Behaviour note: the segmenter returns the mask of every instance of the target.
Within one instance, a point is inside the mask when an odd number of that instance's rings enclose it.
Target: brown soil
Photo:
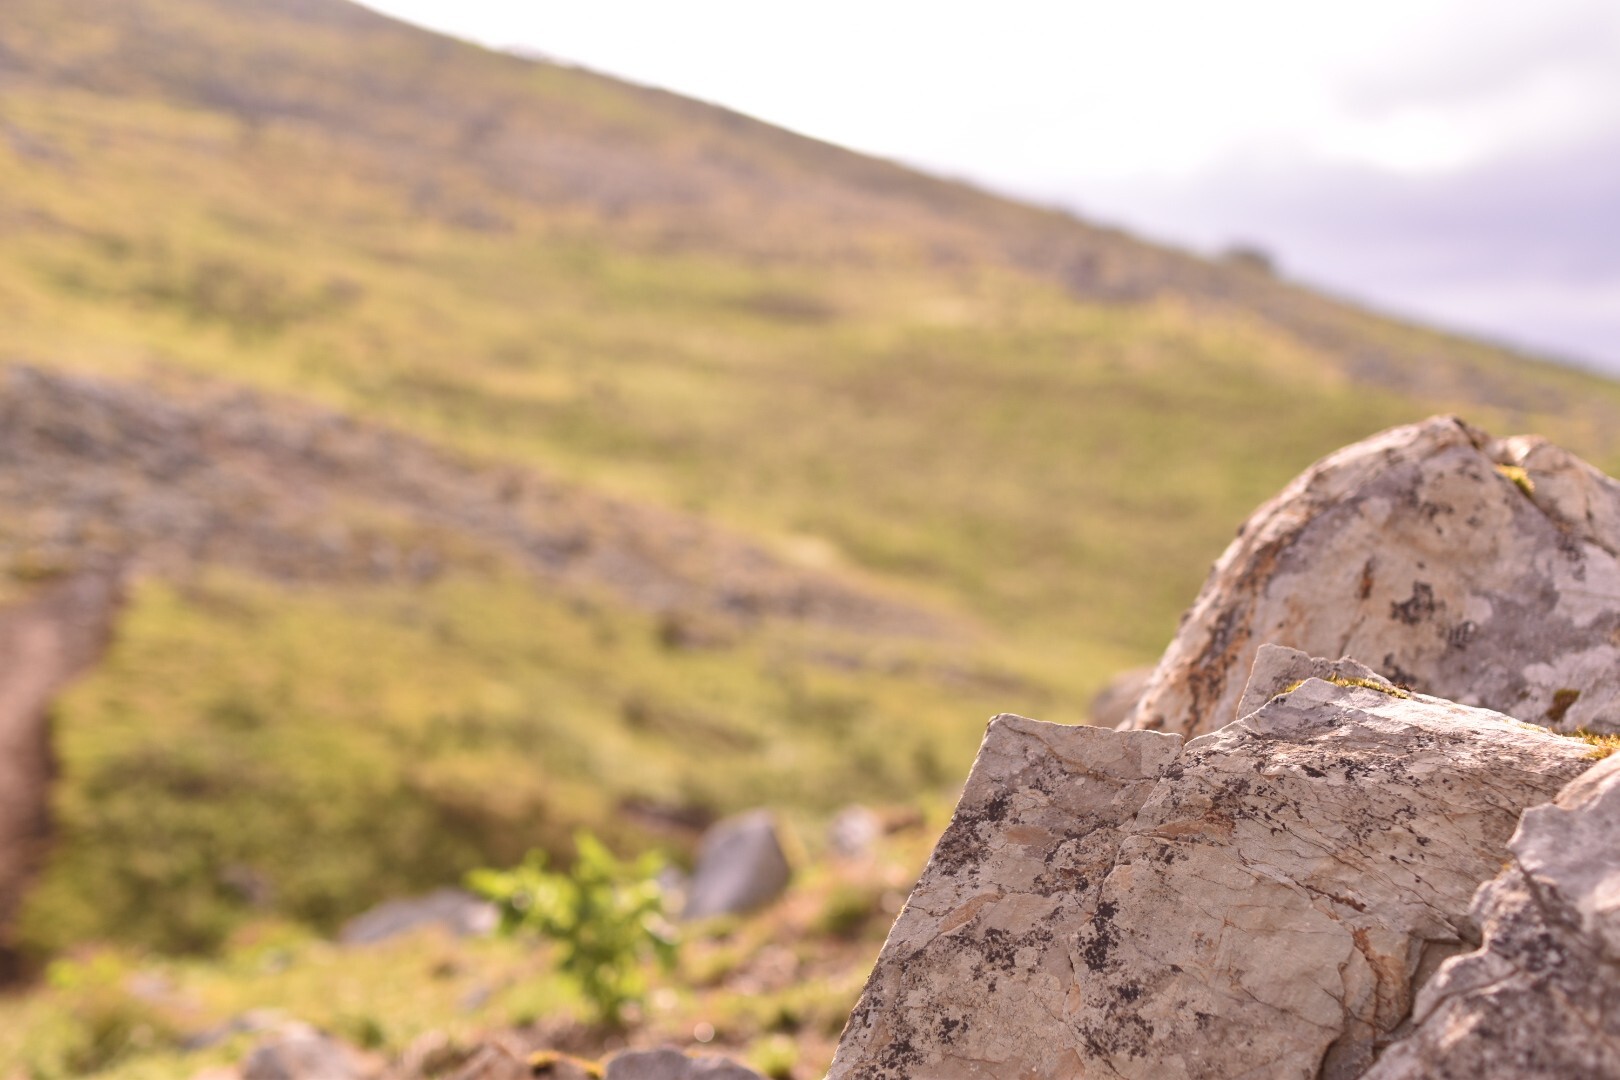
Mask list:
[[[26,887],[42,863],[49,837],[49,792],[55,769],[51,750],[50,703],[63,686],[96,663],[109,641],[120,598],[117,572],[91,569],[47,586],[27,601],[0,612],[0,985],[18,976],[19,959],[11,947],[10,926]]]

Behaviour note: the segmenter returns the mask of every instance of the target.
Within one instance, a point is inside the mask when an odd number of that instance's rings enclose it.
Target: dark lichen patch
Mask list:
[[[1562,722],[1569,709],[1579,700],[1581,693],[1580,689],[1568,688],[1561,688],[1554,692],[1552,703],[1544,715],[1550,723],[1556,724]]]
[[[1407,600],[1399,602],[1391,602],[1391,618],[1414,626],[1432,617],[1437,609],[1437,604],[1433,587],[1428,583],[1414,580],[1412,594]]]
[[[959,1034],[966,1032],[969,1026],[968,1020],[962,1017],[952,1016],[942,1016],[936,1021],[934,1034],[937,1041],[942,1044],[949,1046],[955,1042]]]
[[[1450,628],[1447,633],[1447,642],[1450,649],[1461,651],[1465,649],[1474,639],[1479,629],[1477,623],[1471,620],[1465,620]]]
[[[1113,922],[1119,911],[1118,903],[1110,900],[1100,902],[1090,920],[1090,931],[1080,937],[1080,954],[1089,969],[1094,972],[1104,971],[1117,963],[1110,956],[1119,943],[1118,931]]]

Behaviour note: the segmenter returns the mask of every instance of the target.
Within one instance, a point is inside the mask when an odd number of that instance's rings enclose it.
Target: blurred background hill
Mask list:
[[[55,704],[57,848],[25,907],[16,942],[37,961],[91,940],[206,954],[267,912],[324,931],[372,903],[543,847],[564,856],[573,827],[593,827],[622,848],[689,844],[705,822],[765,802],[812,820],[846,803],[950,799],[989,714],[1005,710],[1073,723],[1112,673],[1154,659],[1220,548],[1250,510],[1316,457],[1382,427],[1449,410],[1497,432],[1539,431],[1613,472],[1620,463],[1620,387],[1599,377],[1370,313],[1279,279],[1256,257],[1212,261],[776,129],[731,112],[565,66],[500,54],[415,29],[339,0],[5,0],[0,36],[0,570],[8,601],[86,566],[122,566],[131,584],[113,645],[93,672]]]

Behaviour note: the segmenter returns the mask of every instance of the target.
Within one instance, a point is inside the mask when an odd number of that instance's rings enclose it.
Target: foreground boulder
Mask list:
[[[1385,1052],[1366,1080],[1480,1080],[1495,1077],[1535,1080],[1620,1076],[1620,855],[1614,840],[1620,833],[1620,757],[1612,757],[1569,785],[1552,804],[1528,810],[1510,844],[1514,860],[1476,895],[1471,915],[1483,929],[1483,945],[1475,952],[1448,961],[1420,993],[1414,1014],[1415,1032]]]
[[[121,598],[116,571],[86,571],[46,587],[27,602],[0,613],[0,984],[18,975],[19,962],[11,939],[11,926],[32,879],[44,860],[48,841],[50,786],[54,772],[49,712],[50,703],[66,684],[94,664],[107,646]]]
[[[1409,688],[1561,730],[1620,730],[1620,485],[1567,452],[1536,438],[1493,439],[1454,418],[1440,417],[1382,433],[1320,461],[1252,516],[1218,562],[1124,727],[1198,735],[1229,723],[1258,645],[1272,641],[1320,656],[1354,655]]]
[[[1476,888],[1499,871],[1520,812],[1545,801],[1591,765],[1591,746],[1498,715],[1395,689],[1312,679],[1263,689],[1280,692],[1249,717],[1186,744],[1175,734],[1058,726],[1007,715],[992,721],[954,817],[890,936],[845,1031],[829,1077],[842,1078],[1297,1077],[1357,1077],[1407,1015],[1417,986],[1439,963],[1477,940],[1466,912]]]

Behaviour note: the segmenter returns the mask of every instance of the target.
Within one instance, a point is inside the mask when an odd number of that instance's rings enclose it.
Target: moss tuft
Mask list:
[[[1534,496],[1535,484],[1525,468],[1521,466],[1499,464],[1494,467],[1498,473],[1513,483],[1527,496]]]
[[[1612,734],[1596,733],[1583,729],[1579,729],[1569,737],[1589,743],[1594,748],[1586,756],[1592,761],[1602,760],[1608,757],[1620,749],[1620,734]]]
[[[1398,698],[1410,698],[1410,693],[1403,689],[1374,680],[1333,674],[1322,676],[1312,676],[1342,687],[1358,687],[1370,689]],[[1299,688],[1308,680],[1302,679],[1294,682],[1283,689],[1277,696],[1285,695]]]

